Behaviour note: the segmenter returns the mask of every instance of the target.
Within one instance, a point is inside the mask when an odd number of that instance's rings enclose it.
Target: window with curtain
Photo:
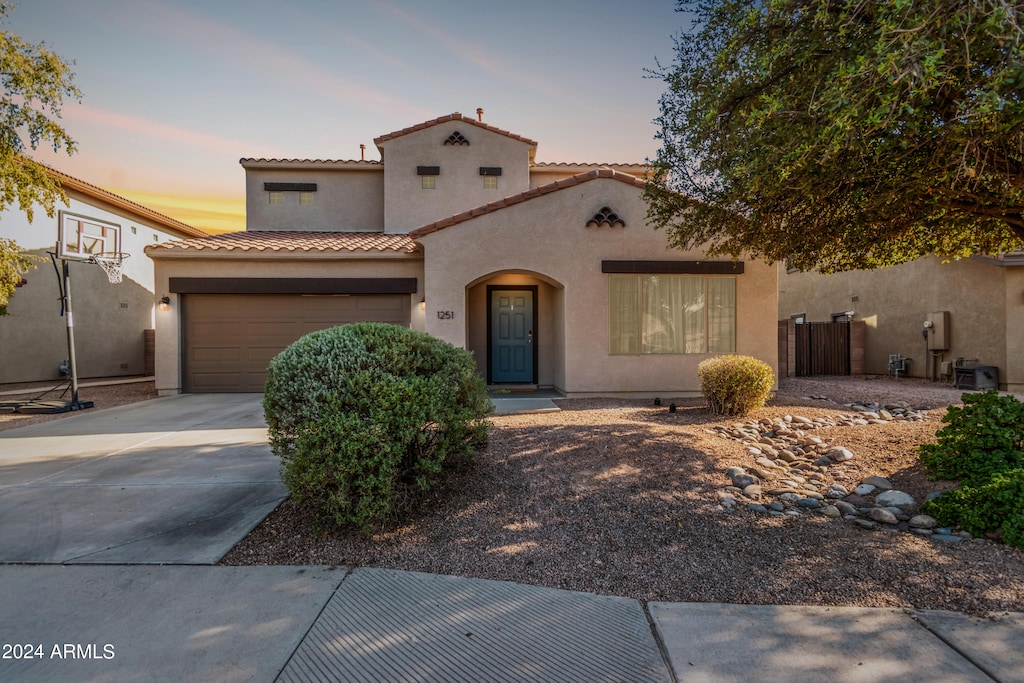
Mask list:
[[[615,354],[683,354],[730,353],[735,350],[736,304],[735,300],[736,278],[680,275],[612,275],[610,279],[610,353]]]

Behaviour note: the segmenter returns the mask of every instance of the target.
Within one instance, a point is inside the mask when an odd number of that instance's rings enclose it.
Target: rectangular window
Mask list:
[[[421,189],[436,189],[436,176],[432,175],[421,175]]]
[[[498,189],[498,176],[484,176],[484,189],[489,190],[494,190]]]
[[[300,205],[311,205],[313,202],[314,192],[300,192],[299,197],[299,201]]]
[[[272,191],[268,193],[269,199],[269,203],[272,205],[277,205],[282,204],[283,198],[283,193],[279,191]]]
[[[720,277],[665,275],[610,275],[610,353],[615,354],[685,354],[730,353],[735,351],[736,277]]]
[[[60,256],[66,256],[87,255],[120,251],[120,226],[115,225],[84,217],[61,212]]]

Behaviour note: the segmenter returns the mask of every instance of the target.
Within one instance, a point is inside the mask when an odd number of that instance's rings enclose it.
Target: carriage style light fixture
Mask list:
[[[159,310],[164,311],[168,311],[170,307],[170,296],[163,296],[159,301]]]

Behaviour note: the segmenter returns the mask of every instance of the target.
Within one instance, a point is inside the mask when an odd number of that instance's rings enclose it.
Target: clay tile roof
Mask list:
[[[64,188],[71,189],[98,200],[104,201],[141,218],[146,218],[184,235],[195,237],[208,235],[206,231],[192,226],[148,208],[104,189],[47,166],[47,171],[51,176],[55,177]]]
[[[309,252],[381,252],[414,253],[419,248],[407,235],[369,232],[257,231],[227,233],[180,241],[168,242],[148,246],[145,253],[156,256],[162,253],[191,252],[282,252],[286,253]]]
[[[537,142],[484,123],[470,117],[466,117],[456,111],[455,113],[444,116],[375,138],[373,143],[378,146],[383,143],[393,139],[451,121],[463,122],[489,131],[494,132],[525,143],[533,147],[537,146]]]
[[[244,166],[251,165],[268,164],[285,165],[283,164],[298,165],[331,165],[362,166],[366,165],[375,166],[379,166],[383,162],[376,160],[368,160],[362,159],[358,160],[328,159],[312,159],[292,158],[288,159],[278,158],[258,158],[244,157],[239,159],[239,163]]]
[[[641,189],[646,186],[645,181],[632,175],[606,168],[601,168],[559,180],[488,204],[484,206],[443,219],[410,231],[409,237],[417,239],[423,236],[488,213],[521,203],[542,195],[568,188],[599,178],[608,178],[636,186]]]

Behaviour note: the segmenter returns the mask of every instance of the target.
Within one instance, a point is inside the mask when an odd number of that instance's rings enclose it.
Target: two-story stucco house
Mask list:
[[[69,200],[68,206],[58,204],[53,218],[36,206],[33,223],[16,207],[8,208],[0,217],[0,236],[14,240],[23,250],[40,258],[36,268],[25,274],[25,285],[17,289],[7,308],[8,315],[0,317],[0,384],[8,383],[59,380],[68,355],[66,320],[62,318],[58,276],[51,264],[49,253],[68,259],[74,309],[78,377],[87,378],[140,375],[152,372],[152,340],[154,312],[157,302],[154,296],[154,263],[144,255],[144,247],[169,240],[206,236],[205,232],[140,205],[104,189],[55,170],[48,171],[60,182]],[[97,252],[123,252],[132,255],[124,262],[123,281],[112,285],[99,266],[83,261]]]
[[[150,246],[145,253],[156,262],[157,289],[171,298],[171,307],[157,316],[157,387],[160,393],[262,391],[268,360],[303,333],[344,322],[374,320],[409,326],[473,351],[480,373],[493,385],[550,387],[567,395],[682,395],[699,393],[696,364],[711,355],[733,352],[755,356],[776,366],[776,269],[757,262],[707,261],[703,253],[668,249],[665,235],[645,226],[644,165],[536,163],[537,142],[456,113],[375,138],[381,161],[346,161],[246,159],[247,231]]]

